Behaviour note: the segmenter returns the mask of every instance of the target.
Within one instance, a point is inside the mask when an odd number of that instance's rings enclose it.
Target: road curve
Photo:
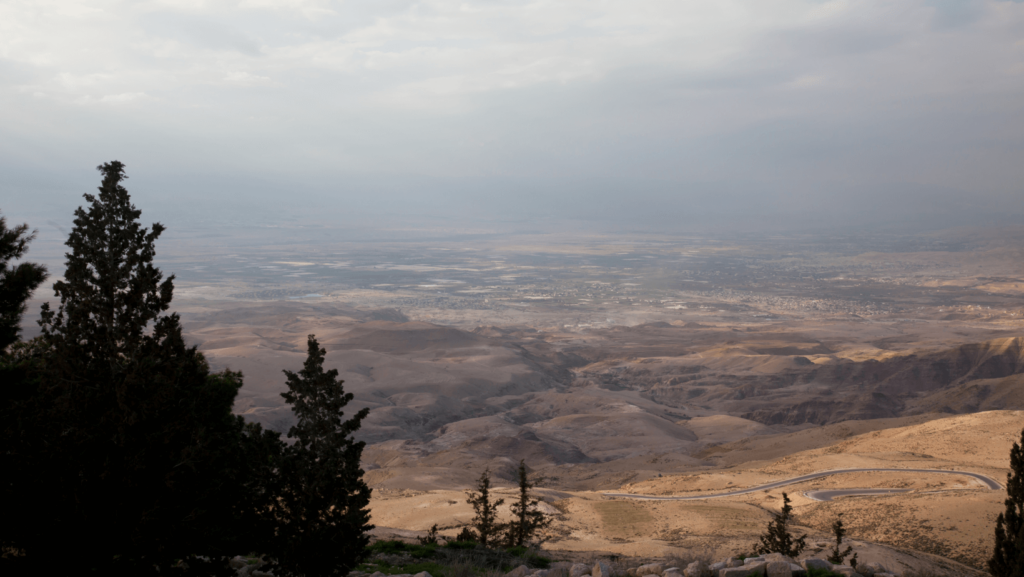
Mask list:
[[[823,490],[819,491],[808,491],[803,494],[814,501],[830,501],[837,497],[852,496],[861,496],[884,495],[904,493],[909,492],[911,489],[875,489],[864,488],[860,489]]]
[[[729,492],[706,495],[677,497],[671,496],[660,496],[618,493],[603,493],[606,498],[623,498],[643,500],[699,500],[734,496],[752,493],[776,488],[838,474],[870,472],[930,473],[963,475],[981,481],[988,489],[995,490],[1004,488],[998,482],[984,475],[964,471],[929,469],[870,468],[858,468],[823,471],[753,487]],[[863,494],[868,489],[850,489],[847,491],[859,491],[855,494]]]

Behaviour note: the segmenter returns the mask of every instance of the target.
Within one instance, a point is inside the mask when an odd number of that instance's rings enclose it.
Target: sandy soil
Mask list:
[[[782,501],[783,490],[793,499],[798,530],[806,532],[817,550],[828,538],[830,524],[841,512],[862,561],[877,561],[898,568],[943,566],[934,555],[980,569],[990,553],[995,518],[1002,506],[1003,492],[987,490],[980,482],[962,477],[908,473],[873,472],[831,476],[787,487],[740,496],[702,501],[636,501],[606,498],[601,492],[542,489],[547,508],[558,519],[546,548],[555,551],[599,551],[643,557],[685,556],[703,552],[716,556],[749,551]],[[730,445],[718,445],[719,450],[747,452],[756,442],[773,447],[792,439],[793,453],[770,460],[668,475],[622,486],[620,490],[646,494],[697,494],[753,486],[806,472],[840,468],[883,466],[897,468],[920,467],[969,470],[1004,480],[1008,467],[1008,452],[1024,424],[1024,411],[997,411],[935,419],[855,434],[848,424],[847,433],[825,432],[831,443],[807,449],[806,444],[816,445],[809,430],[789,435],[762,436]],[[423,532],[436,522],[445,534],[455,534],[473,517],[464,492],[445,490],[421,491],[378,489],[371,507],[376,525]],[[912,491],[901,495],[841,498],[831,502],[811,501],[802,493],[823,488],[904,488]],[[615,461],[602,464],[609,474],[620,465]],[[512,495],[512,488],[503,488],[498,494]],[[963,567],[946,563],[947,568]]]

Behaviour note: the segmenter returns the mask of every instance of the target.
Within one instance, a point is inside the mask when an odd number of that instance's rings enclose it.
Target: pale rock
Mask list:
[[[753,557],[751,558],[747,558],[743,560],[743,565],[748,565],[756,563],[763,563],[767,560],[763,557]]]
[[[249,574],[253,577],[274,577],[274,574],[271,572],[265,572],[263,571],[255,570]]]
[[[611,569],[608,564],[602,561],[598,561],[593,567],[591,573],[592,577],[611,577],[612,574]]]
[[[807,570],[817,570],[832,571],[832,564],[825,560],[814,558],[807,558],[801,562]]]
[[[415,574],[414,577],[432,577],[430,573],[426,571],[422,571],[422,572]]]
[[[858,564],[858,566],[855,570],[859,573],[865,577],[874,577],[876,572],[874,568],[869,565],[864,565]]]
[[[788,562],[780,560],[776,560],[774,561],[767,561],[765,569],[766,573],[766,577],[792,577],[792,571]]]
[[[631,568],[627,569],[626,573],[628,577],[637,577],[637,568]]]
[[[647,574],[649,575],[638,576],[641,577],[661,577],[655,574]],[[679,575],[676,573],[672,573],[672,575]]]
[[[733,567],[721,569],[719,572],[719,577],[765,577],[765,572],[766,564],[760,563],[762,564],[753,563],[755,564],[745,565],[738,567]]]
[[[680,572],[679,568],[675,567],[665,568],[660,577],[683,577],[682,573]]]
[[[650,564],[640,565],[636,570],[637,575],[647,575],[649,574],[662,575],[664,571],[663,565],[659,563],[648,563]]]
[[[577,563],[572,565],[569,571],[571,577],[582,577],[589,574],[590,569],[586,564]]]
[[[742,560],[735,558],[731,558],[726,561],[725,568],[731,568],[742,567],[744,563]]]
[[[532,577],[548,577],[549,571],[550,570],[545,569],[542,569],[535,571],[532,573]]]
[[[764,560],[767,562],[779,561],[783,561],[791,564],[795,562],[793,559],[782,554],[777,552],[775,553],[770,553],[763,556]]]
[[[698,560],[689,564],[684,571],[684,577],[712,577],[712,571],[704,561]]]
[[[853,567],[844,565],[835,565],[831,568],[834,573],[838,573],[847,577],[863,577],[860,573],[856,571]]]
[[[790,563],[790,567],[792,572],[793,577],[807,577],[807,570],[799,564],[795,563]]]
[[[718,571],[727,566],[726,560],[721,562],[717,562],[710,565],[709,568],[716,576]]]
[[[530,569],[525,565],[521,565],[505,574],[505,577],[525,577],[531,574]]]
[[[240,569],[245,567],[249,564],[246,558],[239,556],[237,556],[229,560],[229,565],[234,569]]]

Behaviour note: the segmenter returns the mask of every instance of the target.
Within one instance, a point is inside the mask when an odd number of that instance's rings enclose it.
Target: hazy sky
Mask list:
[[[0,209],[11,216],[28,202],[66,206],[98,183],[95,165],[115,158],[127,163],[134,193],[157,203],[196,198],[219,206],[313,204],[328,210],[440,211],[462,204],[472,213],[667,220],[827,210],[865,215],[935,215],[982,217],[1024,213],[1024,3],[1012,1],[897,0],[819,1],[781,0],[478,1],[330,0],[140,1],[0,0]]]

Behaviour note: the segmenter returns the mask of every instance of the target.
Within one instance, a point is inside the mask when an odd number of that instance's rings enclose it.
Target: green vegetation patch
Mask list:
[[[447,575],[449,568],[432,561],[423,561],[406,564],[393,564],[383,561],[373,564],[363,564],[358,567],[358,570],[369,573],[378,571],[387,575],[410,574],[416,574],[425,571],[429,573],[434,577],[441,577]]]
[[[367,548],[369,555],[384,554],[406,554],[415,558],[433,558],[439,546],[434,544],[424,545],[407,543],[396,540],[382,540],[374,543]]]
[[[433,544],[424,545],[408,543],[397,540],[381,540],[367,547],[367,552],[371,557],[371,562],[361,564],[359,570],[371,573],[377,571],[391,575],[408,573],[413,574],[423,571],[429,572],[433,577],[446,576],[458,567],[471,567],[474,574],[484,572],[490,569],[499,569],[505,571],[524,564],[532,568],[549,568],[552,560],[526,547],[514,547],[502,549],[485,548],[474,542],[460,541],[451,541],[443,545]]]

